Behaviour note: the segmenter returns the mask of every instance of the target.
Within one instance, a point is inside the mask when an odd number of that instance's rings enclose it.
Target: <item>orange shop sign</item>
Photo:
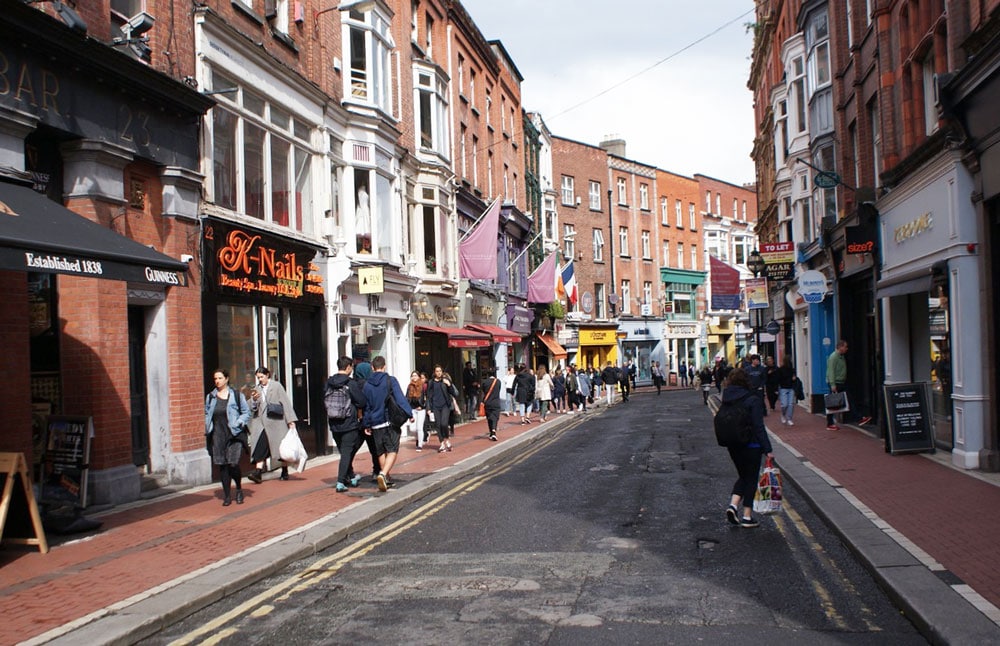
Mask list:
[[[319,305],[323,302],[323,278],[313,260],[318,250],[307,245],[257,231],[232,223],[209,219],[205,226],[203,237],[206,281],[212,290],[220,294],[248,296],[270,301],[275,299],[288,300]]]

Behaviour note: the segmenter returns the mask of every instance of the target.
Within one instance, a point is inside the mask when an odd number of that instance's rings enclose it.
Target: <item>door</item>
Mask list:
[[[325,422],[325,415],[318,413],[322,408],[322,389],[328,376],[318,311],[289,310],[290,356],[291,373],[285,385],[288,391],[298,418],[296,425],[303,443],[310,455],[324,455],[327,451]],[[331,366],[329,375],[336,370]]]
[[[128,306],[128,345],[130,380],[130,413],[133,464],[137,466],[146,466],[150,463],[149,452],[149,434],[146,371],[146,342],[145,309],[140,306]]]

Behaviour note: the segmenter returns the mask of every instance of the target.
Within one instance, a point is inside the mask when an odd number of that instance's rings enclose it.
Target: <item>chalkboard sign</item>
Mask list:
[[[87,507],[87,491],[91,440],[94,432],[92,418],[80,416],[49,416],[47,421],[45,442],[42,460],[41,489],[41,502],[46,503],[56,503],[73,504],[82,507]]]
[[[910,383],[884,386],[888,428],[888,449],[891,454],[926,451],[934,451],[933,415],[930,409],[926,383]]]

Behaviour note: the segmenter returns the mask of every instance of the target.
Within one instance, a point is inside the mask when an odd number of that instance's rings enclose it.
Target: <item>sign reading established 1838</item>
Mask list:
[[[212,290],[220,294],[255,297],[259,300],[273,303],[277,299],[317,306],[323,305],[323,278],[313,260],[318,250],[307,245],[254,230],[236,223],[207,218],[204,228],[204,248],[205,280]]]
[[[928,402],[927,383],[908,383],[885,386],[885,402],[888,426],[887,444],[889,453],[893,454],[909,452],[934,451],[933,419]]]

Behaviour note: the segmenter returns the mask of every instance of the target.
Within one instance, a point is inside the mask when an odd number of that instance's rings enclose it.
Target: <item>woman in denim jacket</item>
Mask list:
[[[220,466],[220,479],[224,495],[223,506],[229,506],[232,502],[230,494],[231,480],[235,480],[236,492],[236,503],[241,505],[244,501],[239,463],[244,449],[244,443],[240,435],[250,420],[251,412],[245,397],[237,390],[230,388],[228,371],[220,368],[214,372],[213,377],[216,388],[207,395],[205,406],[206,435],[209,439],[208,444],[212,458],[212,463]],[[223,406],[216,406],[220,401]]]

